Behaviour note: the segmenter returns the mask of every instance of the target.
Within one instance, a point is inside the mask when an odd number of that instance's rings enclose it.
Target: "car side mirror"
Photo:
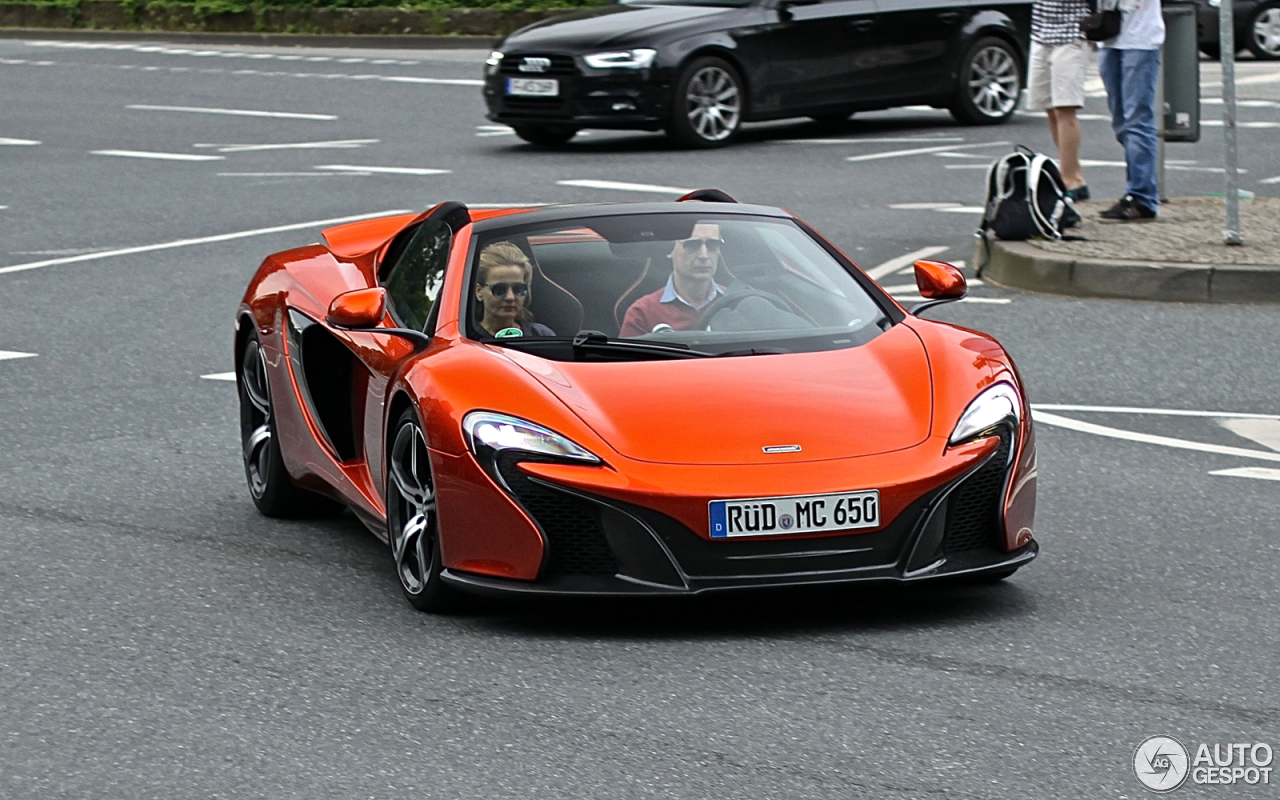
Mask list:
[[[912,313],[917,315],[923,310],[927,308],[961,299],[967,295],[967,282],[958,268],[946,262],[927,260],[915,261],[914,267],[916,283],[921,295],[926,301],[911,308]]]
[[[777,8],[779,16],[782,20],[787,21],[791,20],[792,16],[790,9],[797,6],[802,6],[817,5],[822,0],[778,0]]]
[[[385,288],[377,287],[346,292],[335,297],[328,310],[326,321],[335,327],[346,329],[361,329],[374,328],[382,321],[386,310],[387,294]]]

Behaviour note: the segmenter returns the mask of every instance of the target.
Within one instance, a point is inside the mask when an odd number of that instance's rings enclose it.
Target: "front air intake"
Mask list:
[[[948,499],[945,553],[955,553],[986,548],[1003,549],[1003,531],[1001,523],[1001,505],[1009,457],[1011,437],[1007,434],[1001,437],[1001,444],[983,466],[961,482]]]

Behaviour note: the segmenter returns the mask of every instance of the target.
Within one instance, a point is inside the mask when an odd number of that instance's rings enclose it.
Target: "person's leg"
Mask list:
[[[1078,189],[1086,184],[1079,159],[1079,151],[1081,139],[1081,132],[1076,107],[1063,107],[1050,110],[1051,118],[1056,120],[1055,142],[1058,148],[1061,173],[1067,189]]]
[[[1058,109],[1049,107],[1046,111],[1051,137],[1056,148],[1061,152],[1061,146],[1059,141],[1058,120]]]
[[[1158,145],[1155,122],[1154,101],[1160,61],[1160,50],[1123,50],[1122,89],[1123,102],[1122,107],[1124,135],[1122,142],[1125,150],[1127,167],[1127,192],[1150,211],[1157,212],[1159,207],[1159,194],[1157,174]]]
[[[1107,101],[1112,120],[1112,128],[1117,140],[1124,146],[1123,89],[1121,51],[1113,48],[1100,48],[1098,52],[1098,64],[1099,74],[1107,94]]]

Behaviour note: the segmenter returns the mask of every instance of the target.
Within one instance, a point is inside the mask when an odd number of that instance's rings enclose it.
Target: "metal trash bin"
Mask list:
[[[1162,67],[1161,74],[1163,107],[1161,135],[1165,142],[1197,142],[1200,138],[1200,92],[1199,53],[1197,39],[1197,8],[1194,2],[1174,2],[1166,0],[1162,10],[1167,33],[1162,50]]]

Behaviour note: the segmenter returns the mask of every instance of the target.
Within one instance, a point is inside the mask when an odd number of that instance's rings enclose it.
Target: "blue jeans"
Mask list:
[[[1160,50],[1100,48],[1098,54],[1099,73],[1105,87],[1115,135],[1125,152],[1127,171],[1127,193],[1154,212],[1159,209],[1159,192],[1157,174],[1157,157],[1158,149],[1154,106],[1160,60]]]

